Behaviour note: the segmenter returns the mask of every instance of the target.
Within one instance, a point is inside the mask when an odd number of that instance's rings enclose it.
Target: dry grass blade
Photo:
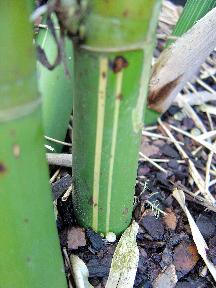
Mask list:
[[[162,123],[161,119],[158,119],[158,121],[161,126],[166,133],[173,141],[176,147],[183,159],[188,159],[189,171],[190,174],[197,186],[200,191],[205,198],[212,203],[215,203],[215,200],[211,193],[206,193],[205,188],[205,183],[195,166],[193,162],[191,161],[186,153],[183,149],[177,142],[175,138],[167,127]]]
[[[71,147],[73,145],[71,143],[67,143],[53,138],[46,136],[44,136],[46,140],[48,140],[59,144],[63,144],[62,145]]]
[[[183,109],[187,115],[191,118],[192,118],[192,119],[197,127],[204,133],[208,132],[207,131],[206,128],[201,120],[198,116],[197,114],[191,106],[183,99],[182,102]]]
[[[155,158],[151,158],[150,160],[156,163],[167,163],[171,160],[169,159],[165,159]],[[186,163],[186,161],[184,160],[176,160],[177,163],[182,164]],[[143,158],[140,158],[139,161],[143,161]]]
[[[73,273],[73,276],[76,284],[76,288],[89,288],[93,287],[88,281],[89,274],[88,269],[84,262],[76,255],[71,254],[70,257],[70,261]]]
[[[188,196],[187,200],[190,201],[197,203],[197,204],[201,205],[211,211],[216,212],[216,206],[213,206],[212,203],[209,202],[204,199],[200,196],[196,196],[193,192],[189,191],[185,186],[180,183],[175,183],[171,181],[169,182],[174,185],[174,187],[179,189],[186,193]]]
[[[166,140],[170,142],[172,142],[171,139],[168,138],[168,137],[161,135],[157,133],[154,133],[144,130],[142,132],[143,137],[144,136],[149,136],[147,137],[162,139]],[[181,145],[184,145],[184,143],[179,141],[177,142]]]
[[[209,192],[210,176],[210,169],[213,156],[213,152],[210,152],[208,156],[208,159],[206,165],[206,172],[205,185],[205,189],[206,193],[211,193]]]
[[[67,273],[72,275],[73,273],[73,272],[70,261],[66,248],[64,246],[63,250],[63,254],[64,258],[65,262],[64,260],[66,268],[68,268],[69,272]],[[71,280],[68,274],[68,278],[67,276],[68,280],[69,288],[73,288],[73,286],[71,282]]]
[[[208,114],[216,115],[216,107],[211,105],[204,104],[200,106],[199,109],[200,111],[208,113],[206,112],[210,113]]]
[[[211,101],[212,101],[216,100],[216,96],[213,94],[207,91],[198,91],[195,93],[190,93],[190,92],[186,94],[182,95],[183,94],[179,93],[174,102],[175,104],[176,102],[179,107],[183,107],[183,100],[187,103],[192,106],[193,105],[201,105],[206,102]]]
[[[212,138],[216,136],[216,130],[213,130],[209,131],[200,135],[197,136],[198,139],[203,140],[210,138]]]
[[[65,201],[67,201],[68,197],[69,197],[73,190],[73,186],[72,185],[70,186],[69,187],[64,194],[61,199],[62,199],[63,203]]]
[[[196,82],[202,86],[204,88],[211,93],[216,97],[216,92],[213,90],[215,89],[213,89],[207,84],[205,82],[198,78],[196,78]]]
[[[196,224],[193,218],[190,213],[185,204],[185,196],[182,190],[174,189],[173,194],[174,197],[178,202],[181,207],[185,213],[188,219],[192,234],[194,242],[195,242],[198,252],[204,261],[208,268],[215,281],[216,281],[216,269],[213,264],[207,257],[206,251],[208,250],[208,247],[205,241]]]
[[[215,153],[216,153],[216,146],[209,143],[204,140],[201,139],[183,130],[172,125],[169,125],[172,129],[192,139],[198,143],[202,145],[211,151]]]
[[[142,152],[139,152],[139,154],[143,159],[144,157],[144,160],[148,161],[150,163],[158,169],[166,174],[168,172],[166,170],[156,163],[151,159],[143,154]]]
[[[59,170],[58,168],[50,179],[49,183],[51,184],[55,181],[58,176],[60,172],[60,167]]]

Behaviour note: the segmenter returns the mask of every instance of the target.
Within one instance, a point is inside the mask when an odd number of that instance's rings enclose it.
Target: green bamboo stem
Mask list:
[[[0,287],[7,288],[15,287],[20,288],[28,287],[37,288],[41,287],[46,288],[65,288],[66,284],[54,219],[51,197],[48,181],[48,171],[43,148],[43,133],[41,121],[41,107],[36,86],[35,56],[32,44],[32,32],[29,17],[31,9],[29,1],[0,1],[1,26],[5,28],[0,35],[0,56],[1,60],[0,71],[0,133],[1,137],[0,146],[0,209],[1,213],[0,222],[1,235],[0,240]]]
[[[188,0],[178,21],[172,33],[172,36],[180,37],[182,35],[186,32],[200,19],[204,16],[212,9],[216,6],[216,0]],[[159,113],[147,107],[146,108],[144,112],[144,121],[145,125],[149,125],[155,123],[160,115]],[[166,42],[166,47],[170,46],[176,40],[170,39]]]
[[[39,85],[39,90],[42,96],[43,106],[42,105],[44,131],[46,136],[62,141],[64,142],[68,126],[70,115],[72,111],[73,101],[73,50],[71,41],[66,38],[65,43],[66,63],[70,76],[68,77],[66,76],[64,70],[63,63],[56,67],[54,70],[50,71],[45,67],[42,64],[38,63]],[[49,30],[46,26],[44,27],[40,27],[40,29],[36,39],[37,43],[43,48],[50,62],[50,63],[54,63],[57,53],[57,46]],[[62,144],[60,144],[46,140],[46,143],[54,148],[56,152],[60,152],[62,149]]]
[[[155,30],[161,1],[140,0],[134,1],[129,0],[113,1],[103,1],[95,0],[90,2],[89,12],[84,20],[86,35],[84,45],[75,47],[75,81],[73,145],[73,171],[75,191],[73,197],[74,208],[78,220],[84,227],[91,227],[96,231],[104,233],[111,231],[119,234],[127,227],[131,220],[136,173],[142,123],[143,109],[147,92],[153,48],[155,40]]]

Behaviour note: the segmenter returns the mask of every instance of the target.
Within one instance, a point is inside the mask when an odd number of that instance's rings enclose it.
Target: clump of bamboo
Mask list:
[[[41,117],[41,102],[36,87],[36,75],[34,50],[32,46],[32,37],[31,24],[29,23],[30,5],[28,1],[0,1],[1,26],[5,28],[0,34],[0,56],[1,60],[0,71],[0,133],[1,137],[0,146],[0,209],[1,213],[0,222],[1,235],[0,240],[0,287],[9,288],[13,287],[20,288],[28,287],[35,288],[42,287],[65,288],[66,284],[52,208],[51,197],[48,180],[48,171],[43,148],[43,133]]]
[[[63,63],[57,66],[54,70],[50,71],[40,63],[38,63],[38,76],[39,90],[42,96],[43,106],[43,118],[44,132],[46,136],[56,139],[60,141],[64,141],[68,127],[68,125],[73,104],[73,51],[72,43],[69,39],[65,39],[65,54],[66,64],[69,74],[70,75],[66,75],[64,70]],[[50,63],[54,63],[57,55],[57,46],[52,34],[46,24],[39,25],[39,32],[36,38],[37,44],[39,44],[46,54]],[[53,147],[56,152],[60,152],[62,148],[62,144],[56,143],[52,141],[46,140],[47,144]],[[54,21],[57,34],[59,34],[59,28],[56,19],[52,17]]]
[[[76,215],[79,222],[86,227],[91,227],[96,231],[106,233],[110,231],[120,233],[130,224],[132,213],[135,181],[143,113],[148,86],[152,56],[152,52],[155,40],[155,30],[161,1],[143,0],[133,1],[127,0],[113,1],[100,1],[94,0],[89,2],[88,12],[82,22],[82,29],[85,33],[83,43],[75,46],[75,87],[73,128],[73,165],[74,187],[73,201]]]

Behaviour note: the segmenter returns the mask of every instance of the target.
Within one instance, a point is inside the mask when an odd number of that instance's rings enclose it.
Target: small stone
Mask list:
[[[175,114],[173,115],[175,116],[173,116],[175,120],[181,121],[185,118],[185,114],[181,111],[180,111]]]
[[[196,136],[202,135],[201,134],[201,133],[200,129],[196,128],[194,128],[190,131],[191,135]]]
[[[116,234],[112,232],[108,232],[106,235],[106,240],[111,243],[115,242],[116,240]]]

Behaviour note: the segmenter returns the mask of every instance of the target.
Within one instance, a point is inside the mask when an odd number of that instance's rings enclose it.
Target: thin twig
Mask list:
[[[212,152],[216,153],[216,147],[213,145],[207,142],[206,141],[199,138],[195,136],[194,136],[187,132],[183,130],[172,125],[169,125],[172,129],[192,139],[198,143],[202,145],[211,151],[214,151]]]
[[[201,120],[198,116],[197,114],[191,106],[183,99],[182,102],[183,109],[189,117],[191,117],[197,127],[204,133],[208,132],[207,131],[206,128]]]
[[[59,170],[58,168],[50,179],[49,183],[52,184],[55,180],[59,174],[60,172],[60,167]]]
[[[67,200],[71,193],[73,189],[72,185],[71,184],[64,194],[61,199],[63,202],[67,201]]]
[[[186,87],[184,87],[184,90],[187,91],[187,94],[183,94],[183,96],[180,92],[174,101],[178,106],[182,108],[182,99],[190,105],[192,106],[195,105],[202,105],[203,103],[216,100],[216,96],[213,94],[207,91],[205,91],[197,92],[196,94],[194,93],[189,92],[187,88],[186,90]]]
[[[216,136],[216,130],[211,130],[213,131],[209,131],[200,135],[196,136],[198,139],[204,140],[210,138],[212,138]]]
[[[48,140],[59,144],[63,144],[61,145],[72,147],[72,144],[71,143],[67,143],[53,138],[46,136],[44,136],[46,140]]]
[[[201,205],[210,210],[216,212],[216,207],[212,205],[209,201],[206,201],[203,197],[197,196],[195,196],[195,194],[187,189],[185,186],[180,183],[174,183],[173,181],[169,180],[170,183],[174,185],[174,187],[179,188],[184,191],[184,192],[188,194],[188,198],[186,195],[188,201],[194,202]]]
[[[200,191],[207,200],[212,202],[213,204],[215,201],[215,200],[211,193],[206,193],[205,189],[205,185],[204,181],[199,173],[191,159],[190,159],[186,153],[178,143],[170,131],[163,123],[159,117],[158,120],[158,121],[161,126],[168,136],[173,140],[176,147],[179,152],[183,158],[188,160],[189,170],[189,172],[190,174],[197,186]]]
[[[46,157],[49,164],[50,165],[54,165],[68,167],[72,167],[72,154],[67,154],[59,153],[61,154],[55,153],[46,153]]]
[[[155,130],[159,127],[156,125],[152,126],[149,126],[144,128],[145,131],[150,131]]]
[[[205,82],[198,78],[196,78],[196,82],[202,86],[204,88],[211,93],[216,96],[216,92],[213,90],[215,89],[213,89],[207,84]]]
[[[167,174],[167,171],[159,165],[153,161],[151,161],[153,160],[143,154],[142,152],[139,152],[139,155],[150,163],[158,169],[166,174]]]
[[[153,138],[163,139],[168,141],[171,142],[172,142],[172,140],[165,136],[158,134],[150,132],[143,130],[142,133],[143,136],[147,136]],[[181,145],[184,145],[184,143],[179,141],[177,142]]]
[[[158,163],[167,163],[171,160],[169,159],[164,159],[154,158],[150,158],[153,162]],[[175,161],[179,164],[183,164],[187,162],[184,160],[177,160]],[[146,161],[142,158],[140,158],[139,161],[144,161],[142,160]]]

